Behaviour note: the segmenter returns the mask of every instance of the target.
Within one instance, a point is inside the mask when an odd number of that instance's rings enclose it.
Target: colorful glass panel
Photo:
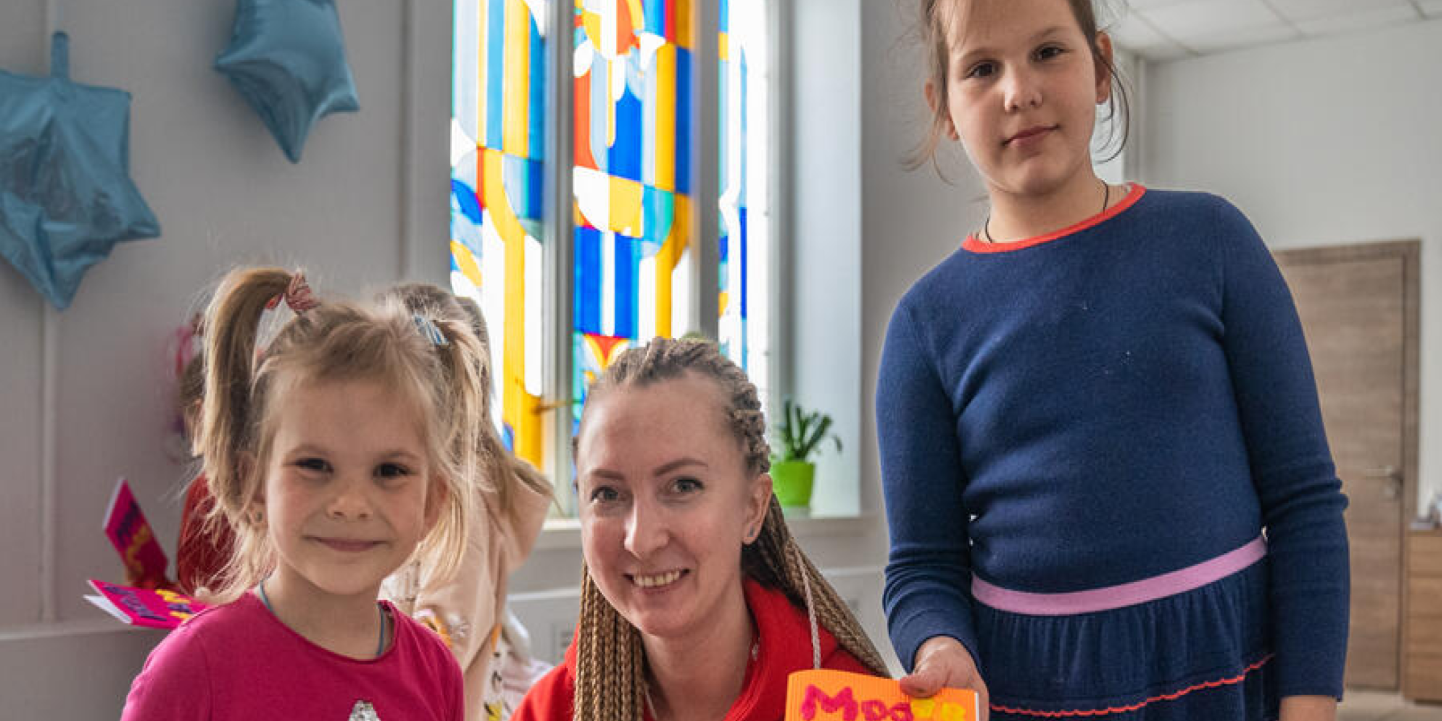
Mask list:
[[[766,133],[749,134],[749,127],[767,128],[764,75],[766,71],[765,0],[720,0],[719,28],[720,193],[719,198],[720,223],[718,257],[719,310],[718,333],[722,351],[745,369],[753,382],[764,392],[769,389],[767,280],[769,257],[765,173],[752,174],[751,169],[768,167]]]
[[[656,336],[670,336],[682,325],[695,285],[688,273],[691,134],[686,110],[691,106],[692,0],[574,0],[574,165],[574,251],[573,398],[583,401],[586,388],[620,351]],[[574,404],[573,422],[578,423],[581,404]]]
[[[544,345],[542,335],[542,219],[545,101],[545,0],[455,0],[452,80],[451,167],[451,285],[454,293],[475,299],[489,323],[495,423],[515,455],[544,468],[540,406]]]

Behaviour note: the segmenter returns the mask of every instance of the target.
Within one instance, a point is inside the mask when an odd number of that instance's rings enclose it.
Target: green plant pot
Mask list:
[[[804,461],[778,461],[771,464],[770,472],[773,482],[773,491],[782,507],[808,507],[812,493],[815,468],[815,464]]]

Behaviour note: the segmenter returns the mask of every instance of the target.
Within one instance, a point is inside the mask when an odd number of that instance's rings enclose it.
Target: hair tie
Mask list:
[[[301,314],[318,306],[319,302],[315,298],[309,285],[306,280],[302,271],[298,271],[292,275],[286,290],[273,298],[267,303],[266,308],[271,309],[277,308],[281,300],[297,315]]]
[[[443,347],[448,345],[448,341],[438,326],[431,320],[419,314],[413,314],[413,320],[419,332],[433,344],[433,345]]]

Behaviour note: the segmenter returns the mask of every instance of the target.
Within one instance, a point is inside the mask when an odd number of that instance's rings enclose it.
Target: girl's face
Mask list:
[[[714,381],[690,373],[680,378],[611,390],[596,396],[587,410],[576,450],[583,550],[590,574],[606,599],[632,624],[647,636],[682,640],[744,606],[740,557],[749,533],[761,526],[772,490],[769,475],[749,473],[740,442],[726,426],[720,389]]]
[[[406,561],[436,520],[441,504],[435,495],[443,485],[434,478],[423,438],[424,423],[414,406],[375,380],[328,380],[296,385],[277,400],[275,434],[264,481],[263,498],[256,503],[264,511],[269,537],[278,554],[277,581],[314,599],[327,596],[375,596],[383,579]]]
[[[1095,122],[1095,107],[1109,98],[1110,78],[1107,69],[1095,60],[1067,0],[975,0],[965,3],[943,1],[937,12],[943,27],[948,29],[946,133],[961,142],[992,192],[1032,197],[1045,196],[1091,174],[1090,143]],[[1104,56],[1110,59],[1110,40],[1102,33],[1097,40]],[[926,95],[934,108],[939,95],[929,82]]]

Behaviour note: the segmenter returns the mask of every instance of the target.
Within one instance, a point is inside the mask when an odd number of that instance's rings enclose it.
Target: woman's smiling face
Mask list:
[[[752,532],[760,527],[772,491],[769,476],[749,472],[741,442],[727,424],[721,390],[716,383],[689,372],[678,378],[614,388],[589,399],[577,443],[577,479],[584,555],[592,578],[612,606],[645,635],[661,638],[685,638],[729,611],[729,604],[744,603],[740,551]]]

